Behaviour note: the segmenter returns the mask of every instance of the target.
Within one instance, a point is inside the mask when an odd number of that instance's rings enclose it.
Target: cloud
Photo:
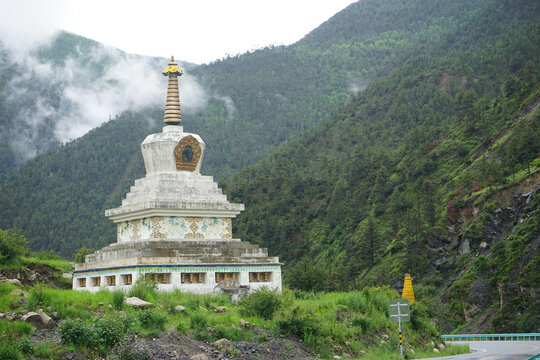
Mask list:
[[[214,94],[212,97],[217,100],[223,102],[224,105],[227,111],[227,113],[228,117],[232,117],[234,114],[236,110],[236,108],[233,101],[229,96],[225,96],[218,94]]]
[[[76,48],[74,54],[64,59],[55,59],[54,63],[39,57],[32,48],[24,49],[25,56],[11,56],[11,60],[15,62],[18,72],[7,85],[1,95],[12,103],[16,113],[12,128],[4,131],[11,131],[12,146],[20,163],[59,142],[65,142],[80,137],[90,130],[127,110],[135,112],[148,108],[165,107],[168,80],[161,73],[168,60],[128,54],[114,48],[98,44],[84,50]],[[203,110],[211,97],[217,97],[224,102],[229,112],[234,112],[234,104],[230,98],[218,95],[213,95],[200,84],[197,79],[186,71],[179,81],[182,111],[195,113]],[[10,55],[15,51],[22,51],[21,47],[17,50],[9,47]],[[48,128],[50,139],[43,138]]]
[[[351,94],[356,95],[361,91],[365,89],[368,83],[368,82],[362,79],[357,78],[355,79],[349,79],[347,88],[348,90]]]
[[[69,4],[64,0],[26,0],[22,1],[0,1],[0,38],[5,45],[12,51],[12,54],[18,61],[25,57],[29,49],[47,41],[55,32],[59,30],[59,26],[68,15],[69,11]]]

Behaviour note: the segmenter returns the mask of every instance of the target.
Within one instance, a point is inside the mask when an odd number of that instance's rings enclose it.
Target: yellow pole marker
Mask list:
[[[415,301],[413,288],[411,279],[410,274],[405,274],[404,287],[403,286],[402,298],[404,299],[408,299],[410,304],[414,303]]]

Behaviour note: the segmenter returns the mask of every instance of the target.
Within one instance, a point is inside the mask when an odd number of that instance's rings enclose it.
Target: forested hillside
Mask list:
[[[462,24],[435,43],[430,43],[383,79],[372,83],[339,112],[328,118],[319,126],[281,148],[268,158],[244,169],[225,184],[231,200],[245,203],[246,211],[235,220],[236,236],[268,246],[270,253],[279,254],[289,270],[287,280],[291,286],[306,289],[344,290],[370,284],[386,284],[399,288],[403,272],[410,272],[415,278],[419,297],[432,302],[433,314],[443,314],[441,324],[447,331],[463,325],[477,330],[512,331],[534,331],[539,321],[538,276],[540,233],[540,182],[538,177],[540,140],[540,4],[527,1],[493,1],[468,22]]]
[[[114,119],[83,137],[36,157],[3,184],[0,193],[0,228],[20,227],[34,249],[52,249],[68,257],[84,245],[97,249],[115,240],[114,226],[103,215],[104,209],[117,206],[135,178],[145,175],[138,146],[146,134],[159,130],[163,107],[154,105],[165,101],[166,81],[160,78],[161,60],[133,56],[102,47],[87,39],[61,33],[52,44],[42,46],[27,66],[18,68],[8,52],[4,58],[2,74],[6,85],[12,86],[11,78],[24,73],[35,87],[26,90],[24,81],[19,83],[23,102],[3,102],[1,124],[10,140],[35,129],[26,140],[17,142],[23,150],[56,141],[51,136],[60,132],[66,136],[74,132],[86,114],[100,108],[111,109],[109,115]],[[488,1],[457,1],[450,4],[444,1],[406,1],[384,2],[367,0],[350,6],[295,45],[268,48],[198,67],[188,66],[180,82],[185,131],[200,133],[207,145],[203,173],[219,177],[228,175],[268,154],[276,147],[315,125],[349,99],[370,81],[384,75],[424,48],[433,46],[467,22]],[[29,126],[19,116],[41,104],[47,110],[42,122],[36,120]],[[14,149],[2,141],[2,159],[5,169],[13,169]],[[40,70],[47,74],[69,73],[66,78],[39,77]],[[128,104],[133,110],[114,116]],[[62,84],[71,84],[68,98]],[[112,106],[110,97],[117,101],[123,106]],[[85,87],[100,95],[96,98]],[[19,135],[16,124],[23,125]],[[40,98],[49,93],[51,98]],[[74,101],[83,98],[89,102]]]

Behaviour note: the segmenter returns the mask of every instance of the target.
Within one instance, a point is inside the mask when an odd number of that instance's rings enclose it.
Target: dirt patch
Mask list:
[[[146,339],[138,337],[134,338],[132,343],[137,349],[147,353],[153,359],[189,360],[192,355],[204,354],[209,359],[229,359],[250,360],[254,359],[269,360],[276,360],[297,359],[301,360],[316,359],[317,357],[306,351],[297,341],[289,339],[273,339],[265,343],[249,342],[231,342],[234,350],[230,354],[214,347],[213,343],[209,343],[198,341],[178,332],[172,331],[160,334],[160,336],[154,339]]]
[[[195,340],[184,334],[171,330],[160,334],[155,338],[144,338],[136,334],[129,335],[122,343],[114,348],[111,353],[117,352],[124,348],[142,354],[147,354],[152,360],[188,360],[195,355],[204,354],[208,360],[226,359],[249,360],[257,359],[264,360],[310,360],[319,358],[306,350],[299,341],[293,339],[275,338],[263,343],[242,341],[238,342],[231,342],[234,350],[230,353],[214,347],[212,343]],[[44,342],[61,343],[58,329],[36,330],[32,337],[33,343]],[[66,351],[61,355],[60,360],[77,360],[91,358],[79,353]]]

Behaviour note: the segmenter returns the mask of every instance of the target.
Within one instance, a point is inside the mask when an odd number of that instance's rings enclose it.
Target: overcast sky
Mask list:
[[[11,47],[25,48],[35,42],[42,40],[58,29],[64,29],[131,53],[168,57],[173,54],[177,59],[200,63],[206,63],[230,55],[242,53],[269,45],[286,45],[296,42],[309,32],[355,0],[156,0],[152,1],[124,0],[0,0],[0,38]]]

